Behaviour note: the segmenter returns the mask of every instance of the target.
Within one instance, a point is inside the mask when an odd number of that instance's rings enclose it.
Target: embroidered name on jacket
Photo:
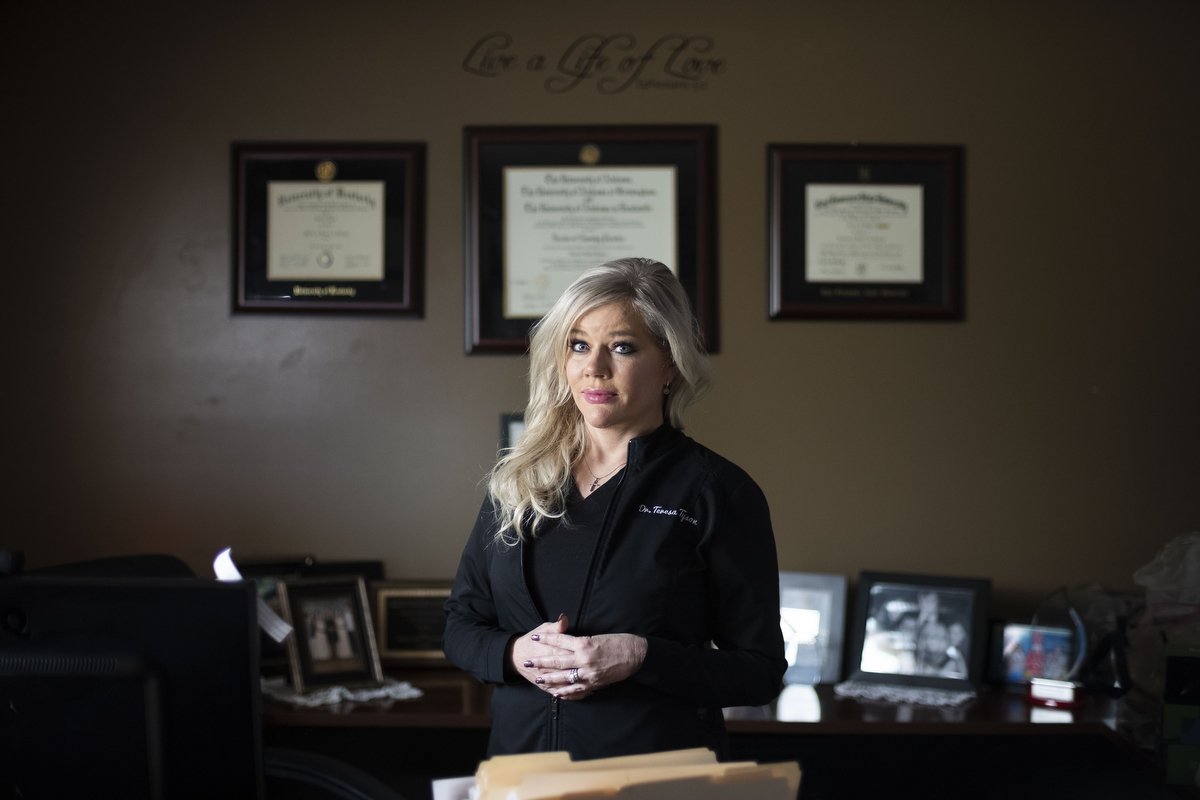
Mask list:
[[[693,526],[698,526],[698,519],[689,515],[685,508],[668,508],[660,506],[649,506],[642,504],[638,506],[638,513],[674,517],[681,521],[689,524]]]

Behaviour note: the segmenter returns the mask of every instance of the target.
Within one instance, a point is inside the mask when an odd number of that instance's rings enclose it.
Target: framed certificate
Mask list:
[[[232,148],[235,236],[234,310],[241,311],[276,310],[355,311],[386,312],[420,317],[423,311],[425,145],[421,143],[278,143],[234,142]]]
[[[426,664],[444,662],[443,641],[445,622],[444,605],[451,592],[452,582],[448,580],[419,582],[397,581],[380,581],[372,585],[375,601],[375,616],[381,659],[390,665],[405,664]]]
[[[531,326],[548,310],[564,289],[584,270],[617,258],[639,256],[657,259],[675,271],[689,295],[709,352],[716,350],[715,244],[715,126],[502,126],[465,129],[467,352],[524,352]]]
[[[957,320],[963,318],[962,243],[963,148],[959,146],[774,145],[768,145],[770,317],[774,319],[818,318],[933,319]]]

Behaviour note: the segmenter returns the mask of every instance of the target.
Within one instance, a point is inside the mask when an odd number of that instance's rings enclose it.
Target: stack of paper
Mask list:
[[[800,768],[797,762],[761,765],[755,762],[717,762],[713,751],[701,748],[686,750],[575,762],[564,752],[494,757],[481,763],[476,774],[473,796],[481,800],[642,800],[731,800],[747,798],[758,800],[796,800],[800,781]]]

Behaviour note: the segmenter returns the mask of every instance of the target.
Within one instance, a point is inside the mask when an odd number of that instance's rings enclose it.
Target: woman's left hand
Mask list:
[[[569,653],[532,659],[529,665],[541,671],[538,680],[550,694],[563,699],[581,699],[604,687],[626,679],[639,670],[646,654],[647,642],[643,637],[624,633],[579,637],[558,633],[538,633],[540,643],[563,650]]]

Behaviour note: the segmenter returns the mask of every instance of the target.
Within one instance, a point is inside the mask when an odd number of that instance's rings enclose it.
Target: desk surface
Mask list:
[[[1160,768],[1116,731],[1120,703],[1105,697],[1087,697],[1063,724],[1038,723],[1039,712],[1026,703],[1022,694],[989,687],[966,707],[947,709],[879,703],[837,697],[830,685],[815,688],[790,688],[771,706],[726,710],[733,757],[763,761],[800,761],[804,770],[800,800],[856,800],[863,797],[907,798],[932,796],[915,788],[927,786],[932,775],[964,796],[984,799],[1017,797],[1033,800],[1059,800],[1067,796],[1086,796],[1096,800],[1196,800],[1195,791],[1163,785]],[[469,774],[484,755],[490,722],[488,707],[490,689],[453,670],[412,671],[393,675],[425,691],[422,699],[304,709],[269,700],[264,707],[265,743],[329,753],[382,777],[412,798],[427,798],[430,778]]]
[[[787,687],[779,699],[767,706],[726,709],[727,727],[731,733],[807,735],[812,734],[1016,734],[1115,733],[1119,703],[1107,697],[1088,696],[1072,711],[1048,711],[1027,704],[1022,693],[989,686],[968,704],[955,709],[870,702],[836,696],[831,686],[807,687]],[[451,670],[413,671],[394,675],[422,690],[425,695],[417,700],[345,704],[311,709],[270,701],[264,707],[264,725],[272,727],[490,728],[488,705],[490,689],[463,673]]]

